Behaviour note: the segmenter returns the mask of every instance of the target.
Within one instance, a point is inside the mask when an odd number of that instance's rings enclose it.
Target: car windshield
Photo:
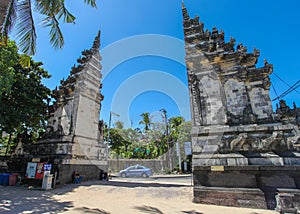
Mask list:
[[[135,165],[137,166],[131,166],[126,168],[125,170],[135,170],[148,169],[146,167],[139,165]]]
[[[135,168],[135,166],[130,166],[132,167],[129,167],[125,170],[134,170]]]

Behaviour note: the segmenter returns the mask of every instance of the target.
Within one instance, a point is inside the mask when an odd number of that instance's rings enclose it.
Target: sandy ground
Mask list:
[[[219,213],[226,214],[275,214],[275,211],[254,209],[226,207],[198,204],[192,203],[192,188],[190,185],[177,183],[158,183],[152,180],[140,182],[139,180],[130,180],[125,182],[124,180],[116,178],[110,181],[98,181],[84,182],[78,185],[74,184],[66,185],[51,191],[43,191],[34,189],[29,191],[27,187],[6,187],[0,186],[0,213],[86,213],[109,214],[107,213],[120,214],[126,213],[131,214],[139,213],[154,214],[171,214],[175,213],[188,214],[215,214]]]

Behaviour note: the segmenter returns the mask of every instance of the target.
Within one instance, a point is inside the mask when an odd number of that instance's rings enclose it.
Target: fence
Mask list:
[[[117,172],[128,167],[128,166],[137,165],[142,165],[146,167],[151,168],[154,173],[168,172],[169,171],[168,164],[167,160],[153,159],[148,160],[132,159],[111,159],[108,161],[109,167],[109,172]]]

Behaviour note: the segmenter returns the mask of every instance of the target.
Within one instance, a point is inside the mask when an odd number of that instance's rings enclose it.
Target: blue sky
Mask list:
[[[113,0],[97,1],[98,9],[91,8],[83,4],[83,0],[71,5],[71,1],[66,1],[67,7],[77,17],[76,24],[61,25],[65,39],[65,47],[61,50],[53,50],[48,41],[48,29],[38,26],[37,54],[33,59],[44,62],[44,67],[53,77],[44,83],[52,89],[59,84],[60,79],[67,77],[71,68],[80,55],[82,50],[90,48],[98,30],[101,30],[101,42],[103,71],[105,74],[102,93],[106,96],[102,106],[100,118],[108,122],[109,110],[119,113],[120,117],[113,116],[114,121],[121,120],[129,126],[137,127],[141,118],[140,113],[147,112],[154,113],[163,108],[167,110],[169,116],[183,115],[188,121],[189,117],[189,100],[187,94],[187,85],[186,70],[184,64],[183,33],[181,6],[181,0]],[[206,28],[211,29],[215,26],[224,30],[227,42],[230,36],[234,37],[238,43],[243,43],[251,52],[254,46],[261,51],[260,66],[265,58],[274,65],[274,72],[290,85],[294,83],[300,79],[299,41],[300,27],[300,15],[298,11],[300,4],[298,0],[283,1],[275,0],[254,0],[250,1],[236,0],[186,0],[185,4],[191,17],[199,15]],[[279,95],[289,88],[281,81],[273,74],[271,78],[274,87]],[[290,106],[294,100],[300,106],[300,93],[294,92],[285,97]],[[271,99],[277,96],[271,87]],[[36,24],[40,23],[37,16]]]

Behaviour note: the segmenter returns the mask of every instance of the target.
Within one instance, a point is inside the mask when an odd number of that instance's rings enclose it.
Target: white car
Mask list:
[[[136,166],[131,166],[119,172],[119,176],[124,177],[122,178],[129,177],[141,177],[145,178],[151,176],[152,174],[152,170],[146,167],[139,165],[134,165]]]

